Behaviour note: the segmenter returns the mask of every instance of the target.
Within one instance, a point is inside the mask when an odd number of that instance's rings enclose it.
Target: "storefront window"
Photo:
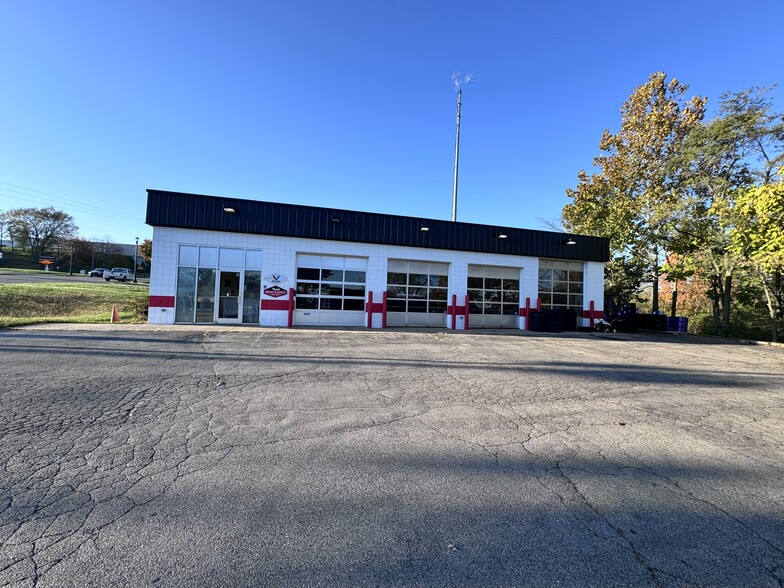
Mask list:
[[[244,279],[243,307],[242,322],[248,324],[259,324],[260,297],[261,293],[261,272],[257,271],[247,271],[246,269]]]
[[[200,323],[210,323],[214,321],[215,287],[215,269],[207,268],[199,268],[198,275],[196,301],[196,315],[195,322]]]
[[[188,245],[180,245],[178,255],[177,294],[175,304],[175,322],[192,323],[211,323],[215,321],[216,281],[217,270],[236,269],[236,276],[243,275],[244,285],[242,296],[242,322],[250,324],[259,323],[259,308],[261,288],[261,250],[249,250]],[[242,272],[243,265],[249,268]]]
[[[178,270],[177,295],[176,301],[175,322],[193,322],[194,318],[196,281],[196,267],[180,267]]]

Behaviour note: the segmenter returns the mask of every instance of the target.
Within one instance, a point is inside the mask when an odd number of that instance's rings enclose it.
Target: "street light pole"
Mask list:
[[[459,149],[461,105],[462,88],[458,87],[457,102],[456,131],[454,163],[453,193],[452,206],[452,213],[451,218],[452,222],[456,222],[457,218],[457,199],[458,183]]]
[[[138,256],[138,245],[139,239],[137,236],[135,239],[135,244],[134,267],[134,275],[133,282],[131,282],[135,284],[138,283],[137,278]]]
[[[457,90],[457,103],[456,126],[454,165],[453,192],[451,222],[457,222],[457,205],[458,183],[459,155],[460,126],[461,118],[461,108],[462,86],[472,81],[473,76],[469,74],[461,80],[459,72],[453,72],[452,77],[454,85]]]
[[[73,251],[73,247],[72,245],[70,251],[69,270],[69,276],[73,275],[72,272]]]

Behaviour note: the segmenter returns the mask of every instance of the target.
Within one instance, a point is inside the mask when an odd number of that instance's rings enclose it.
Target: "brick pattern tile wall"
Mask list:
[[[150,296],[176,296],[179,245],[193,245],[255,249],[262,250],[262,277],[273,273],[285,275],[287,281],[278,285],[286,290],[296,287],[297,253],[360,257],[367,258],[366,293],[373,291],[374,302],[381,302],[387,283],[387,262],[389,258],[417,261],[443,262],[449,264],[449,302],[453,294],[457,296],[458,306],[463,306],[466,294],[468,269],[469,264],[520,268],[520,301],[523,306],[526,297],[530,297],[534,307],[538,292],[538,275],[539,259],[532,257],[517,256],[344,242],[160,227],[155,227],[153,233],[153,256]],[[598,262],[584,262],[585,309],[593,299],[597,310],[603,308],[603,264]],[[260,325],[282,327],[287,326],[288,312],[284,310],[261,310]],[[151,307],[148,322],[155,324],[174,324],[174,308]],[[381,328],[381,316],[377,314],[373,316],[373,328]],[[445,317],[445,328],[451,328],[451,318]],[[519,327],[524,328],[525,319],[519,318]],[[457,329],[463,328],[463,320],[458,320]],[[270,285],[263,279],[262,290]],[[262,294],[262,300],[271,298]]]

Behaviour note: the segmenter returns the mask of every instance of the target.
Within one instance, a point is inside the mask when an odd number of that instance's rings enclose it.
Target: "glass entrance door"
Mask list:
[[[241,272],[233,271],[219,271],[218,288],[218,294],[219,300],[217,322],[226,323],[241,323],[240,306],[240,292]]]

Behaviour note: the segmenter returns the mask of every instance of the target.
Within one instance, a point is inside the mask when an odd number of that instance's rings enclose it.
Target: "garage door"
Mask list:
[[[448,264],[443,263],[399,260],[390,259],[388,263],[387,286],[387,325],[392,326],[423,326],[444,327],[447,307],[448,285]]]
[[[512,268],[488,266],[468,265],[467,291],[469,299],[470,328],[518,328],[520,276],[520,268]]]
[[[293,324],[304,325],[351,325],[360,326],[365,324],[365,291],[367,260],[363,258],[299,254],[297,258],[297,291]]]

